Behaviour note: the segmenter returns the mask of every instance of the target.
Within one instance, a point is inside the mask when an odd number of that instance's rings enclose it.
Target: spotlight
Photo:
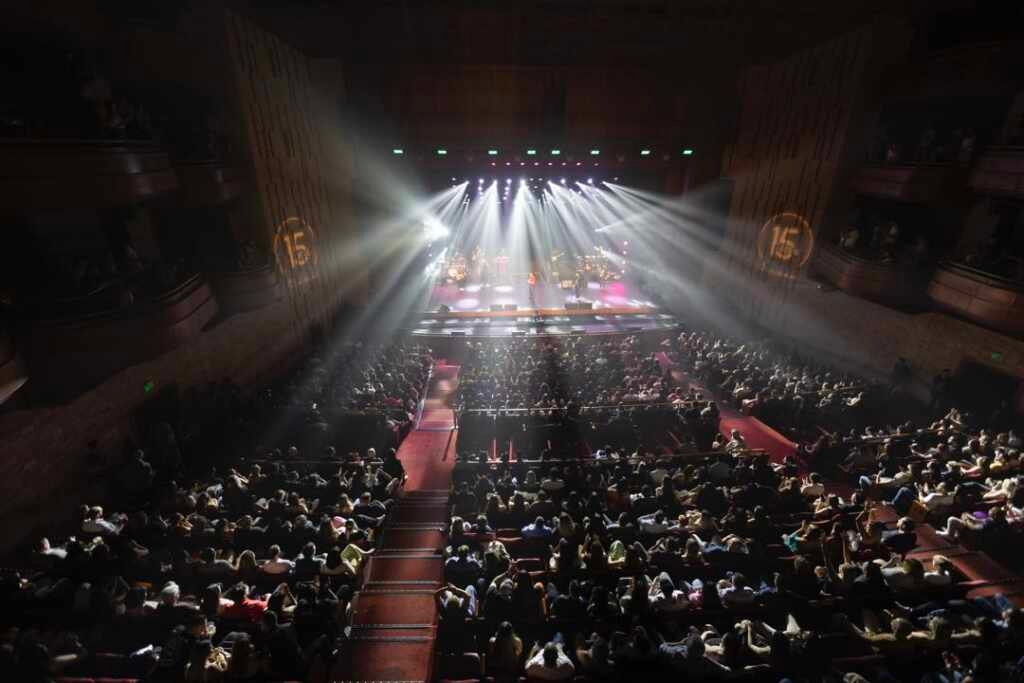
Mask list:
[[[436,150],[437,155],[441,156],[445,156],[448,153],[446,149],[440,148]]]
[[[394,155],[402,155],[404,154],[404,150],[400,148],[394,148],[392,151]]]
[[[553,156],[557,156],[561,154],[561,150],[559,149],[552,149],[551,151],[551,155]]]
[[[591,185],[593,185],[593,178],[588,178],[587,183]]]
[[[560,181],[562,185],[565,185],[566,183],[566,179],[562,177]]]
[[[536,150],[534,149],[527,149],[526,152],[526,154],[532,156],[537,154]]]
[[[693,155],[693,150],[688,148],[682,151],[682,155],[686,156],[690,156]]]
[[[600,150],[598,149],[592,149],[591,148],[590,153],[592,156],[596,156],[600,155]]]
[[[478,178],[478,184],[483,184],[484,180],[483,178]]]
[[[488,149],[486,153],[490,156],[494,156],[498,155],[498,150],[496,149]]]
[[[506,185],[510,185],[512,181],[510,180],[512,179],[508,178],[506,180]]]
[[[643,149],[639,152],[641,156],[649,156],[652,152],[648,149]]]
[[[452,177],[451,180],[454,184],[456,181],[456,177]]]

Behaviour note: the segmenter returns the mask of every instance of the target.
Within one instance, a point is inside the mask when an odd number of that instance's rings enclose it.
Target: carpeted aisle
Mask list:
[[[450,400],[457,386],[459,367],[440,362],[435,366],[419,423],[401,445],[398,454],[406,469],[407,479],[403,496],[398,500],[381,533],[381,544],[364,570],[364,585],[355,598],[352,632],[348,656],[340,658],[334,680],[363,681],[428,681],[431,677],[437,616],[433,594],[443,580],[443,548],[445,537],[441,530],[449,520],[449,490],[454,460],[456,434]]]
[[[795,452],[796,444],[755,417],[745,415],[730,407],[723,405],[719,402],[720,415],[719,430],[727,437],[732,429],[737,429],[743,436],[748,446],[753,449],[762,449],[767,452],[773,461],[780,462],[787,456]],[[687,390],[692,387],[703,393],[705,397],[718,398],[715,394],[674,365],[665,352],[657,352],[657,360],[663,369],[670,369],[674,379]]]

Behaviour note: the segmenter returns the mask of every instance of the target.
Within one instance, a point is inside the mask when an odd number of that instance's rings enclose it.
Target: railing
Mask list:
[[[937,269],[928,288],[928,295],[938,305],[950,311],[997,330],[1014,335],[1024,335],[1024,283],[1003,278],[961,264],[945,263]]]
[[[457,410],[460,415],[472,414],[515,415],[521,414],[525,415],[542,416],[556,414],[565,414],[578,412],[619,410],[630,408],[686,408],[707,406],[712,401],[706,400],[695,400],[693,401],[646,403],[636,403],[597,405],[590,405],[571,408],[480,408]]]

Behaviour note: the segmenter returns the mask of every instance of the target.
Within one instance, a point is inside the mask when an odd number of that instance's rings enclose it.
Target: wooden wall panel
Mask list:
[[[323,76],[323,64],[315,62],[295,48],[241,16],[225,12],[225,33],[236,87],[239,113],[245,127],[247,148],[254,173],[257,199],[262,216],[261,241],[274,254],[297,314],[304,319],[318,318],[337,300],[345,274],[327,266],[335,264],[338,251],[347,247],[350,234],[350,166],[335,157],[348,155],[348,150],[338,148],[336,131],[341,117],[330,118],[340,105],[340,78],[333,84]]]
[[[810,262],[812,246],[825,218],[840,168],[844,161],[848,130],[860,115],[872,51],[872,29],[862,29],[768,66],[752,67],[739,80],[740,111],[736,140],[723,157],[723,172],[735,182],[730,208],[725,255],[737,279],[745,285],[740,291],[757,290],[768,299],[782,297]],[[811,236],[802,238],[795,258],[776,258],[772,251],[772,218],[784,214],[794,214],[803,220]],[[788,249],[778,253],[787,257]]]

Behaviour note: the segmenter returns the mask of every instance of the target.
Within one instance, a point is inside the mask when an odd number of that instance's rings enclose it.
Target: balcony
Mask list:
[[[122,369],[156,357],[195,338],[218,312],[218,305],[211,288],[200,276],[195,275],[178,285],[145,301],[121,308],[115,306],[99,312],[48,316],[42,315],[26,323],[26,348],[30,350],[29,367],[32,373],[32,395],[35,400],[61,400],[68,399],[101,382]]]
[[[962,172],[961,167],[948,163],[926,163],[902,164],[893,164],[865,166],[859,169],[852,180],[852,189],[859,194],[917,204],[927,204],[940,203],[951,186]]]
[[[0,329],[0,404],[4,403],[28,381],[28,374],[24,364],[14,344],[14,340],[6,330]]]
[[[934,303],[941,308],[995,330],[1019,337],[1024,335],[1024,283],[1000,278],[961,264],[945,263],[937,269],[928,287],[927,293]]]
[[[819,245],[811,268],[826,281],[848,294],[883,303],[904,306],[913,306],[922,302],[928,274],[898,263],[885,263],[860,257],[831,243]]]
[[[240,194],[242,187],[242,179],[237,169],[217,161],[202,161],[198,162],[180,162],[175,167],[180,188],[180,202],[183,207],[192,208],[214,206],[230,202]]]
[[[221,310],[226,313],[232,313],[252,311],[267,306],[280,299],[282,294],[280,283],[276,272],[272,266],[267,265],[262,267],[211,274],[210,279]]]
[[[994,147],[988,149],[978,160],[970,177],[970,186],[977,193],[987,195],[997,195],[1024,198],[1024,147]]]
[[[178,188],[178,179],[165,151],[150,141],[19,140],[0,140],[0,208],[18,210],[47,209],[102,208],[132,205],[172,192]]]

